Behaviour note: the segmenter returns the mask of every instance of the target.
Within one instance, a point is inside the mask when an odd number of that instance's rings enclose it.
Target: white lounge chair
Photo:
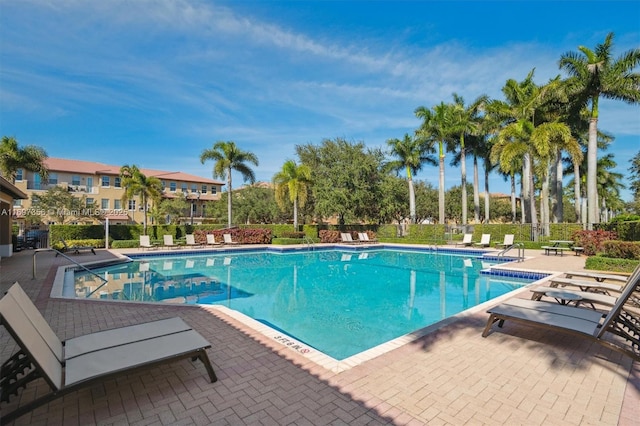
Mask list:
[[[502,243],[496,243],[496,247],[502,248],[506,248],[511,247],[514,243],[514,234],[506,234]]]
[[[592,339],[602,345],[623,353],[640,362],[640,319],[636,310],[627,305],[634,292],[640,292],[640,268],[638,266],[628,281],[613,306],[606,314],[592,309],[562,305],[552,302],[529,300],[513,298],[493,307],[487,311],[491,315],[481,336],[486,337],[489,333],[494,323],[498,322],[500,328],[506,320],[513,321],[536,327],[540,327],[574,334]]]
[[[353,239],[350,232],[342,232],[341,235],[341,239],[343,243],[347,243],[352,244],[359,242],[354,240]]]
[[[482,234],[481,240],[479,243],[475,243],[474,245],[480,247],[490,247],[491,234]]]
[[[216,241],[215,236],[214,234],[206,234],[207,241],[207,245],[210,246],[220,245],[223,243]]]
[[[150,237],[147,235],[140,235],[140,240],[139,247],[142,249],[150,249],[159,247],[155,244],[150,243]]]
[[[7,330],[19,347],[18,351],[3,364],[1,381],[4,385],[1,391],[3,400],[17,394],[32,381],[42,377],[52,391],[38,396],[30,402],[22,404],[9,413],[3,409],[1,421],[7,424],[34,409],[66,394],[107,379],[136,370],[186,358],[201,359],[213,384],[217,379],[206,351],[212,345],[181,319],[177,317],[93,333],[69,339],[61,342],[44,318],[16,282],[0,301],[0,322]]]
[[[165,247],[172,248],[178,248],[181,246],[175,243],[174,242],[173,237],[174,236],[165,234],[163,237],[163,242],[164,242],[163,246]]]
[[[185,239],[186,237],[186,241],[185,245],[189,247],[201,247],[202,245],[201,243],[197,243],[195,240],[195,236],[192,234],[186,234]]]
[[[473,239],[473,234],[469,233],[465,233],[467,234],[464,234],[462,241],[457,241],[455,242],[455,246],[461,245],[466,246],[470,246],[473,244],[472,237]]]
[[[359,236],[359,240],[366,243],[376,243],[378,242],[377,239],[373,239],[369,238],[369,236],[367,232],[362,232],[358,233]]]
[[[232,240],[232,238],[231,234],[223,234],[224,244],[232,244],[230,245],[240,244],[237,242]]]

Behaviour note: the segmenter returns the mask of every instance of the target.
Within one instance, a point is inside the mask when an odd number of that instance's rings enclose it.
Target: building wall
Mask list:
[[[106,174],[91,174],[50,169],[49,182],[42,182],[37,174],[26,171],[16,179],[15,186],[30,196],[28,200],[17,200],[15,207],[21,210],[28,210],[31,206],[31,195],[42,193],[57,185],[67,189],[73,194],[79,197],[86,197],[87,204],[93,203],[99,209],[110,215],[128,215],[128,223],[142,223],[144,219],[143,207],[140,203],[139,197],[135,197],[131,202],[123,203],[121,201],[125,189],[120,186],[120,179],[118,175],[110,173]],[[187,194],[189,204],[195,204],[194,217],[202,217],[203,205],[220,199],[222,186],[208,181],[190,181],[170,179],[163,179],[159,177],[165,187],[163,194],[166,198],[183,197]],[[190,216],[190,209],[185,210],[185,216]],[[126,223],[127,221],[118,220],[112,223]]]

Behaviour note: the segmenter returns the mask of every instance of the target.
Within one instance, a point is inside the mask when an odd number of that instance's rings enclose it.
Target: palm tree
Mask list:
[[[311,171],[310,167],[304,164],[297,165],[294,160],[286,160],[282,167],[282,170],[275,175],[273,179],[275,187],[275,196],[277,204],[284,210],[287,199],[293,203],[294,213],[294,229],[298,231],[298,206],[303,207],[306,203],[308,191],[308,186],[311,181]]]
[[[479,97],[470,105],[465,107],[463,98],[457,94],[453,93],[454,100],[451,127],[454,134],[459,135],[459,143],[460,151],[459,161],[461,169],[461,183],[462,221],[462,225],[467,225],[467,212],[466,173],[466,158],[465,135],[473,135],[479,133],[480,129],[480,119],[479,115],[481,107],[489,100],[485,94]],[[456,149],[451,145],[452,151]]]
[[[422,126],[415,132],[417,136],[426,143],[428,147],[433,147],[433,143],[437,140],[438,146],[439,180],[438,205],[439,203],[439,223],[444,225],[445,221],[445,145],[450,139],[451,133],[451,123],[453,110],[452,106],[442,102],[431,109],[421,106],[415,110],[415,115],[423,120]]]
[[[143,229],[143,234],[147,236],[147,226],[148,200],[150,199],[156,202],[160,199],[163,190],[161,180],[153,176],[148,177],[142,173],[136,165],[125,165],[120,168],[121,184],[125,191],[122,197],[123,204],[125,204],[131,199],[136,196],[140,196],[140,201],[142,205],[144,214]]]
[[[600,97],[623,101],[630,104],[640,103],[640,74],[632,72],[640,63],[640,48],[635,48],[624,53],[616,60],[611,59],[614,33],[608,33],[603,44],[598,44],[594,51],[582,45],[577,48],[582,54],[575,52],[568,52],[561,56],[558,66],[570,75],[566,82],[573,94],[574,110],[578,111],[590,105],[590,114],[587,156],[587,222],[589,227],[594,223],[598,223],[597,188],[597,125],[599,114],[598,106]]]
[[[397,172],[405,168],[409,190],[410,219],[412,224],[416,222],[416,215],[415,192],[413,182],[413,177],[422,167],[425,162],[435,165],[437,163],[429,153],[430,147],[425,145],[420,139],[412,137],[407,133],[402,140],[395,138],[387,140],[387,145],[391,146],[391,153],[396,159],[387,163],[387,167]]]
[[[48,177],[48,170],[44,162],[48,156],[45,150],[34,145],[30,145],[20,148],[17,141],[14,137],[3,136],[0,142],[0,174],[12,183],[15,183],[16,173],[20,168],[39,174],[42,179],[46,181]]]
[[[226,178],[227,182],[228,202],[228,227],[232,227],[232,170],[240,172],[245,181],[255,182],[255,176],[254,172],[246,163],[250,163],[258,167],[259,164],[257,156],[253,153],[239,149],[233,141],[217,141],[211,149],[206,149],[201,153],[200,160],[203,165],[208,160],[214,160],[213,175],[215,177]]]

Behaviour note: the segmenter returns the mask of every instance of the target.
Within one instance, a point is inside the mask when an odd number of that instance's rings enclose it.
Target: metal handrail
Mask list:
[[[307,247],[311,249],[315,246],[315,241],[314,243],[313,239],[305,235],[303,238],[303,243],[307,244]]]
[[[97,277],[103,281],[103,285],[107,283],[108,280],[79,263],[75,260],[66,255],[58,250],[51,248],[46,248],[42,249],[35,249],[33,256],[33,279],[36,279],[36,256],[39,252],[50,251],[56,252],[56,256],[59,255],[70,261],[82,269],[91,274]]]
[[[506,256],[504,255],[509,251],[514,248],[518,248],[518,253],[517,258],[520,262],[524,260],[524,244],[522,243],[515,243],[505,248],[496,255],[496,257]]]

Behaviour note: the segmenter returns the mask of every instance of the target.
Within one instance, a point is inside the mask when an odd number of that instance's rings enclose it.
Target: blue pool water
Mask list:
[[[141,258],[135,261],[93,270],[109,281],[102,288],[94,276],[77,271],[75,277],[76,297],[163,301],[172,303],[209,304],[223,305],[240,312],[338,360],[343,359],[403,335],[415,331],[481,303],[504,294],[532,281],[514,278],[503,278],[480,273],[483,266],[480,258],[409,250],[385,249],[350,251],[333,250],[281,252],[267,251],[213,253]]]

